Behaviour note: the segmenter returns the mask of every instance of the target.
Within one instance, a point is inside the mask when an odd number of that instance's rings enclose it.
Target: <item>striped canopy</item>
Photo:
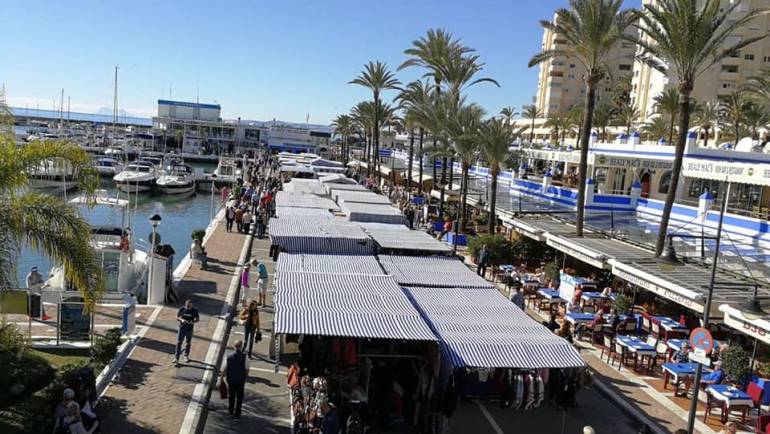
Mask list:
[[[337,191],[335,194],[337,203],[341,206],[347,203],[381,204],[388,205],[392,204],[387,197],[371,192],[345,191]]]
[[[308,219],[323,220],[330,220],[334,217],[328,210],[319,208],[306,208],[288,207],[276,206],[276,216],[279,218],[283,218],[300,217]],[[271,225],[274,220],[271,219]]]
[[[280,246],[283,251],[290,253],[341,254],[349,255],[370,254],[374,247],[372,241],[357,224],[338,219],[322,220],[296,216],[271,219],[268,228],[271,244]]]
[[[375,257],[368,255],[342,255],[294,254],[284,253],[279,256],[276,270],[278,273],[291,272],[301,272],[343,274],[384,275],[386,274]]]
[[[284,272],[276,281],[275,308],[275,334],[302,334],[362,338],[436,341],[436,337],[399,286],[388,276],[379,276]]]
[[[348,221],[363,222],[372,222],[396,224],[403,224],[405,219],[402,213],[396,208],[392,206],[383,204],[346,203],[341,208],[347,215]]]
[[[568,342],[537,323],[493,288],[441,288],[409,287],[405,289],[440,340],[443,355],[452,367],[501,368],[518,368],[525,369],[583,367],[584,362],[574,347]]]
[[[372,223],[362,223],[362,227],[374,240],[379,245],[380,249],[395,250],[406,250],[448,253],[452,250],[448,245],[436,239],[424,232],[415,230],[409,230],[405,225],[387,225]]]
[[[367,188],[361,185],[357,184],[347,184],[329,183],[325,185],[327,190],[333,199],[335,198],[339,191],[350,191],[367,192],[371,192]]]
[[[317,208],[329,210],[337,210],[339,209],[335,203],[331,199],[313,194],[301,193],[296,193],[285,191],[279,191],[276,195],[276,206],[307,208]]]
[[[388,274],[393,276],[399,284],[407,286],[479,288],[489,288],[492,286],[487,281],[470,270],[457,258],[453,257],[431,256],[421,257],[386,255],[379,255],[379,261]]]
[[[321,183],[326,184],[343,184],[354,185],[358,183],[354,179],[341,174],[328,174],[330,175],[320,176],[318,179]]]
[[[283,184],[283,191],[293,193],[303,193],[308,194],[325,195],[326,191],[323,185],[317,179],[310,179],[294,178],[289,182]]]

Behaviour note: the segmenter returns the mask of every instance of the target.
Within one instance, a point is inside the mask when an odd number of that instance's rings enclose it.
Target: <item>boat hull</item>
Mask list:
[[[155,186],[155,179],[151,180],[145,180],[136,182],[134,181],[115,181],[116,188],[122,192],[134,193],[139,192],[145,192],[152,191]]]
[[[157,184],[158,190],[164,194],[182,194],[189,193],[195,190],[196,186],[194,181],[191,181],[185,184]]]

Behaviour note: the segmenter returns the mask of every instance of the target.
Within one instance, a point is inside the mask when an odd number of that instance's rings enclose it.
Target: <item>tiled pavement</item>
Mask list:
[[[201,381],[205,367],[204,360],[221,312],[243,244],[247,237],[239,233],[227,233],[223,223],[217,226],[205,245],[209,255],[208,268],[204,271],[195,266],[191,267],[177,288],[178,304],[163,307],[145,335],[137,344],[119,375],[109,387],[100,401],[98,409],[105,432],[114,433],[178,433],[182,424],[195,386]],[[178,367],[172,366],[177,334],[176,312],[188,297],[200,311],[201,318],[195,329],[189,363],[183,363]]]

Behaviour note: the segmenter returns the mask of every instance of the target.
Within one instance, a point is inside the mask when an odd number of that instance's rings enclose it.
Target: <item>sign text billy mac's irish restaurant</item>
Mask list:
[[[719,180],[757,185],[770,185],[770,164],[733,162],[727,161],[719,161],[690,158],[685,158],[683,164],[683,175],[690,178]]]

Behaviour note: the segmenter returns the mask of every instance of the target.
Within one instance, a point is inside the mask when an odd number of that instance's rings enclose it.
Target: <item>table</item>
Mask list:
[[[654,346],[650,345],[634,336],[618,336],[616,339],[620,345],[626,348],[637,356],[641,356],[643,362],[645,358],[654,358],[657,354],[656,348]],[[638,361],[639,357],[635,357],[634,362],[634,370],[638,370]],[[651,363],[648,363],[648,371],[651,370]]]
[[[559,291],[555,289],[545,288],[540,288],[537,292],[543,299],[549,303],[549,310],[553,313],[553,305],[560,305],[566,303],[566,301],[560,297]]]
[[[684,394],[678,396],[686,396],[689,390],[690,385],[687,380],[693,378],[697,367],[697,363],[664,363],[662,367],[664,375],[664,383],[663,388],[666,389],[670,379],[673,379],[675,388],[674,393],[677,397],[680,384],[684,379],[685,383],[685,387]],[[704,368],[703,373],[709,372],[709,370]]]
[[[585,313],[573,312],[565,314],[565,320],[575,325],[583,323],[588,323],[594,320],[596,315],[592,313]]]
[[[741,412],[741,422],[745,423],[748,410],[754,406],[753,401],[749,395],[739,389],[729,385],[712,385],[707,387],[707,402],[706,411],[704,415],[704,422],[705,422],[713,407],[718,406],[722,409],[721,420],[722,424],[726,423],[729,415],[733,410],[737,410]]]

